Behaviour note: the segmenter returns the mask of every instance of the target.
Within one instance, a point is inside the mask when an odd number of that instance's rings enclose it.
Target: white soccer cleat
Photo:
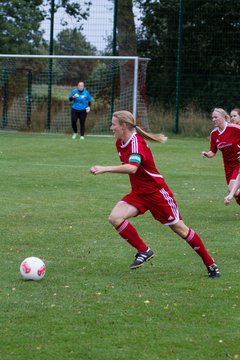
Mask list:
[[[77,137],[77,133],[75,133],[72,135],[72,139],[75,140]]]

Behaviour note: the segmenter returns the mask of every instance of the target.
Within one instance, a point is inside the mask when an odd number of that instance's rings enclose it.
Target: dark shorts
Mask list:
[[[78,110],[71,108],[71,119],[73,122],[77,122],[78,119],[81,119],[79,120],[85,122],[87,115],[86,110]]]

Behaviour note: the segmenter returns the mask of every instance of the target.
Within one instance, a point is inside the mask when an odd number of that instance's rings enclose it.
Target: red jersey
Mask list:
[[[225,129],[221,132],[217,127],[211,132],[210,149],[213,153],[217,153],[219,149],[222,153],[224,164],[225,167],[230,166],[236,166],[239,164],[238,160],[240,148],[240,125],[231,123],[226,123]]]
[[[116,145],[120,159],[122,164],[131,164],[139,167],[135,174],[129,174],[132,190],[133,192],[139,194],[150,194],[155,192],[162,188],[165,183],[162,175],[158,171],[155,165],[152,153],[146,141],[140,136],[136,133],[133,133],[131,137],[127,143],[122,143],[121,139],[117,139]]]

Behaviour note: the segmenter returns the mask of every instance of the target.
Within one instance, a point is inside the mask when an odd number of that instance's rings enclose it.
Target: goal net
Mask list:
[[[86,134],[109,134],[112,114],[116,110],[127,110],[133,113],[136,122],[142,126],[145,130],[149,130],[147,114],[146,85],[146,72],[148,60],[135,57],[91,56],[50,56],[44,55],[40,56],[30,55],[0,55],[0,129],[5,130],[63,133],[72,132],[70,119],[71,103],[68,98],[72,90],[77,87],[78,81],[84,81],[86,89],[90,92],[93,99],[90,112],[87,117]]]

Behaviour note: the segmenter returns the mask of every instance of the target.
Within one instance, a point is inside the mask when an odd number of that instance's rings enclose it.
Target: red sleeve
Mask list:
[[[212,132],[210,139],[210,151],[211,151],[216,154],[218,150],[216,143],[216,141],[214,137],[214,135]]]

